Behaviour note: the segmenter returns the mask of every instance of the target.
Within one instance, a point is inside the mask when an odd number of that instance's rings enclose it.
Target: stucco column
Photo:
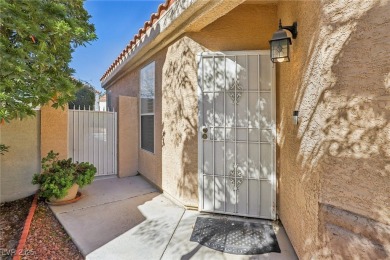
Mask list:
[[[41,108],[41,158],[46,157],[49,151],[52,150],[55,152],[59,153],[59,159],[68,159],[68,110],[67,106],[63,109],[60,108],[56,109],[50,106],[52,104],[47,104]]]
[[[138,106],[138,98],[134,97],[123,96],[119,96],[118,99],[118,176],[121,177],[133,176],[137,174],[138,170],[138,150],[139,138],[138,131],[139,133]]]

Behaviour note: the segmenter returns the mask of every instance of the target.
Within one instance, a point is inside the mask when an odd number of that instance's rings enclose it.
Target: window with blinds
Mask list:
[[[155,87],[155,62],[153,62],[141,69],[140,76],[140,116],[141,148],[150,152],[154,153],[154,109]]]

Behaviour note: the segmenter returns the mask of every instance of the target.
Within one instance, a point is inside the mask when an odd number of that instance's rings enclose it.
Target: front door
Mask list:
[[[275,147],[276,134],[275,123],[275,72],[269,57],[269,51],[247,51],[245,52],[203,53],[199,58],[199,168],[199,187],[200,207],[201,211],[260,218],[276,219],[276,192]]]

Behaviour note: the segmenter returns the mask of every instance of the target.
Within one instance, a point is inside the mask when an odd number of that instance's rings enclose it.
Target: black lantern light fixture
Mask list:
[[[286,30],[290,31],[293,39],[296,39],[298,33],[297,28],[297,22],[294,22],[292,26],[282,26],[282,23],[280,19],[279,21],[279,30],[274,33],[272,39],[269,41],[270,45],[271,52],[270,53],[271,60],[273,63],[280,62],[288,62],[290,61],[289,52],[289,47],[292,43],[291,38],[287,36]]]

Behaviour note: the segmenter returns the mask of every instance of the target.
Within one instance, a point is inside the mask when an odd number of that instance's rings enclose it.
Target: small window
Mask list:
[[[141,69],[140,76],[140,112],[141,144],[141,148],[150,152],[154,153],[154,109],[155,87],[155,63],[153,62]]]

